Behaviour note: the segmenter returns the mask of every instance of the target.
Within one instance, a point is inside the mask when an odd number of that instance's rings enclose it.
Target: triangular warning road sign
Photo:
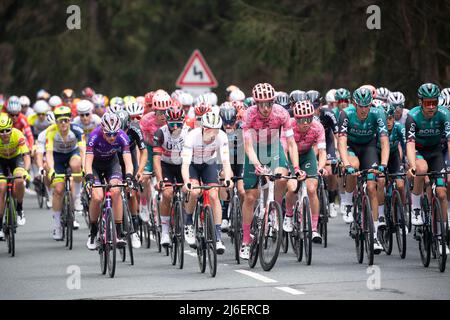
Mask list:
[[[193,87],[197,86],[204,87],[217,87],[218,85],[217,81],[211,71],[208,65],[199,50],[195,49],[189,59],[182,72],[176,82],[176,87]]]

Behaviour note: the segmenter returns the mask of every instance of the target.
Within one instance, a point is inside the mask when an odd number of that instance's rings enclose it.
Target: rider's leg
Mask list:
[[[222,240],[221,239],[221,233],[222,213],[222,209],[217,189],[211,189],[209,192],[211,206],[213,213],[214,218],[214,222],[216,229],[216,241]]]
[[[164,234],[168,234],[169,232],[170,216],[170,206],[172,199],[173,194],[173,190],[171,186],[168,186],[163,190],[162,195],[162,200],[160,206],[161,221],[162,229],[162,233]]]
[[[90,228],[90,236],[93,237],[97,235],[98,229],[98,220],[101,210],[101,205],[104,196],[103,191],[101,188],[94,188],[93,190],[92,188],[92,193],[90,202],[89,206]]]
[[[74,177],[73,180],[73,187],[72,189],[73,193],[72,193],[75,205],[75,209],[78,210],[78,209],[82,209],[81,202],[81,191],[82,177]],[[81,158],[79,155],[75,155],[71,157],[69,164],[72,171],[72,173],[81,173],[82,168],[81,170],[82,164]]]
[[[56,228],[60,228],[61,226],[61,217],[62,205],[62,201],[64,190],[64,183],[62,182],[56,182],[58,183],[54,183],[54,188],[52,206],[53,210],[54,226]]]
[[[250,189],[245,191],[245,195],[244,200],[242,207],[243,221],[243,244],[250,244],[251,242],[250,232],[250,228],[253,217],[253,212],[255,203],[259,193],[258,189]]]
[[[121,192],[119,188],[112,188],[111,191],[112,207],[114,215],[115,225],[116,223],[117,237],[121,237],[122,232],[123,212],[123,205],[121,197]],[[109,183],[113,185],[117,184],[119,184],[122,182],[118,179],[111,179]]]
[[[281,206],[283,199],[283,198],[286,193],[287,184],[287,180],[285,179],[279,179],[275,181],[275,186],[274,191],[275,201],[277,201],[280,206]],[[281,167],[279,167],[274,170],[275,175],[280,173],[285,176],[288,175],[288,169]]]
[[[0,180],[0,199],[4,199],[5,198],[6,188],[6,180]],[[3,221],[3,217],[5,205],[5,203],[4,201],[0,201],[0,231],[2,226]]]
[[[311,179],[307,179],[306,182],[307,192],[310,204],[312,221],[312,231],[317,231],[317,227],[319,218],[319,201],[317,193],[318,185],[318,180],[313,178]]]

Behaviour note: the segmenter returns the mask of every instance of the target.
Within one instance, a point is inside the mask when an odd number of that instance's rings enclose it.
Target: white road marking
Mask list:
[[[248,276],[260,281],[267,283],[275,283],[279,281],[274,280],[256,273],[246,270],[234,270],[237,272]]]
[[[297,290],[289,287],[275,287],[275,289],[277,289],[293,295],[301,295],[305,294],[304,292],[300,291]]]
[[[189,255],[193,257],[197,257],[197,254],[192,252],[189,250],[185,250],[184,253],[187,253],[185,254]]]

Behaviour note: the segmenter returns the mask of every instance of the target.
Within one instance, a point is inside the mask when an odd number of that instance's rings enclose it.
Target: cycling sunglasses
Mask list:
[[[438,103],[438,100],[423,100],[422,102],[422,106],[426,108],[433,108],[437,107]]]
[[[14,118],[20,117],[19,116],[19,114],[12,114],[8,113],[9,117]]]
[[[168,127],[171,129],[181,128],[183,126],[183,122],[179,122],[173,121],[175,122],[167,122]]]
[[[143,116],[141,115],[134,115],[129,117],[131,118],[129,119],[134,120],[141,120]]]
[[[165,111],[160,110],[156,110],[155,113],[155,115],[159,116],[164,115],[165,115]]]
[[[0,130],[0,134],[8,134],[12,132],[12,128],[8,128],[10,129],[4,129]]]
[[[80,117],[89,117],[90,115],[90,113],[86,113],[82,114],[79,114]]]
[[[57,122],[60,123],[69,123],[70,121],[70,119],[65,118],[63,119],[58,119]]]
[[[113,138],[111,137],[116,137],[118,134],[118,132],[104,132],[104,134],[108,137]]]
[[[272,101],[264,101],[262,102],[257,102],[256,104],[258,108],[262,108],[271,109],[273,106],[274,102]]]
[[[297,118],[296,120],[298,124],[308,124],[312,123],[313,119],[313,117],[307,117],[303,118]]]

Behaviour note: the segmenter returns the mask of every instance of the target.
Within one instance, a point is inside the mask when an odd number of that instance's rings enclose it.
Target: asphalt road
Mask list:
[[[388,299],[450,299],[450,270],[440,274],[436,260],[432,260],[429,268],[423,268],[419,255],[418,244],[409,234],[406,260],[400,260],[396,246],[391,257],[383,253],[375,257],[375,266],[368,269],[367,263],[357,264],[354,243],[348,235],[348,227],[339,216],[329,223],[329,246],[325,249],[320,245],[313,245],[313,256],[312,265],[308,266],[303,262],[297,262],[291,248],[287,254],[281,253],[275,266],[270,272],[264,272],[258,263],[254,269],[250,269],[246,261],[236,264],[229,239],[223,234],[227,248],[225,254],[218,257],[218,270],[216,278],[211,278],[207,270],[205,274],[200,274],[194,250],[186,246],[185,265],[183,270],[171,265],[170,258],[158,252],[154,241],[150,249],[142,248],[135,250],[135,265],[131,266],[129,262],[118,262],[115,279],[100,274],[98,253],[88,250],[85,245],[88,233],[86,225],[80,218],[81,229],[74,233],[74,249],[70,252],[62,242],[56,242],[51,238],[52,215],[50,210],[38,209],[35,196],[27,195],[24,205],[27,221],[25,226],[18,228],[16,244],[16,257],[9,257],[5,241],[0,243],[0,300],[9,299],[179,299],[206,300],[212,299],[225,300],[328,299]]]

